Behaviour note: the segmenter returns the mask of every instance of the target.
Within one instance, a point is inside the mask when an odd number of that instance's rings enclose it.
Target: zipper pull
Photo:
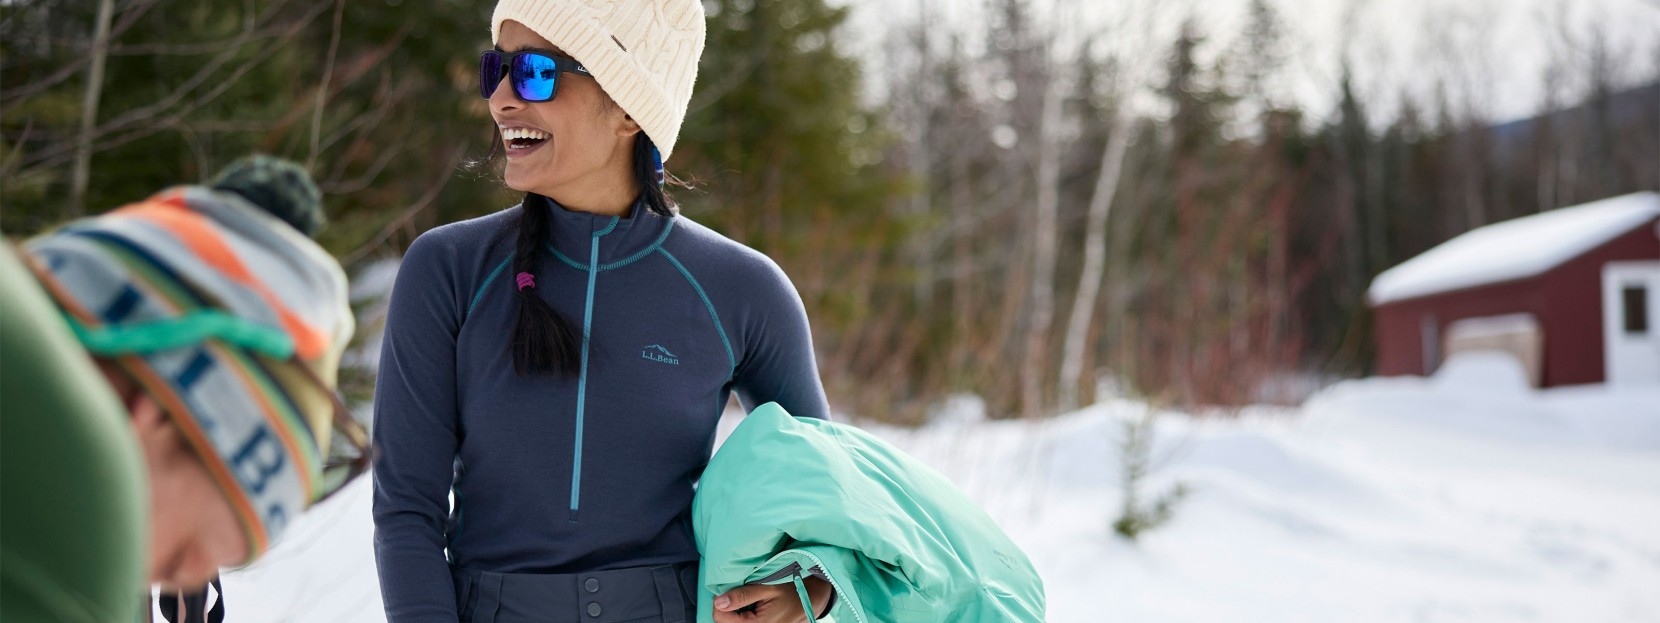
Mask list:
[[[802,576],[797,566],[797,570],[791,574],[791,578],[801,602],[804,614],[809,621],[815,620],[815,613],[812,606],[809,595],[802,580]]]

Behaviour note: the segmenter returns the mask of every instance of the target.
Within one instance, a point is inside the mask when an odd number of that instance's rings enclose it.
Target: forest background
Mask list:
[[[1660,189],[1660,1],[1449,2],[1403,23],[1417,43],[1397,46],[1373,32],[1391,4],[1349,0],[1319,46],[1287,16],[1307,1],[910,0],[846,5],[818,0],[705,0],[710,35],[687,121],[669,172],[695,186],[675,191],[685,214],[773,257],[791,276],[809,308],[824,382],[838,410],[901,423],[919,422],[952,394],[977,394],[994,417],[1049,415],[1094,402],[1104,391],[1193,408],[1296,402],[1330,380],[1367,375],[1374,347],[1365,290],[1377,273],[1475,226],[1628,192]],[[330,223],[321,240],[351,271],[399,254],[421,231],[516,203],[491,166],[472,166],[499,140],[476,88],[476,54],[487,46],[490,0],[7,0],[0,3],[0,228],[13,237],[140,199],[167,185],[198,181],[247,152],[270,152],[306,164],[321,184]],[[1527,41],[1495,43],[1491,26],[1500,15],[1533,25]],[[1495,85],[1518,80],[1510,55],[1529,55],[1526,102]],[[1314,54],[1331,70],[1312,79],[1295,63]],[[361,399],[374,380],[353,377],[350,392]],[[1219,5],[1237,5],[1232,19],[1212,18]]]

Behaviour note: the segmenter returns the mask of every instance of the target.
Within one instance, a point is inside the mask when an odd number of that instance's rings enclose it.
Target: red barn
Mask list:
[[[1660,386],[1660,193],[1642,192],[1559,209],[1474,229],[1378,275],[1367,294],[1375,313],[1378,375],[1428,375],[1453,353],[1470,350],[1503,350],[1517,356],[1536,387],[1595,383]]]

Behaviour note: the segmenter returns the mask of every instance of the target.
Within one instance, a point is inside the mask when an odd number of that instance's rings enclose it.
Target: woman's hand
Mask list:
[[[754,584],[741,586],[717,597],[714,602],[714,620],[718,623],[799,623],[812,620],[813,615],[824,608],[830,597],[831,586],[821,578],[809,576],[802,579],[815,613],[802,613],[800,600],[792,583],[773,585]]]

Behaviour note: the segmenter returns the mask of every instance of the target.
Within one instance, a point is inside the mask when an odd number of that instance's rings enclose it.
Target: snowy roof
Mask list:
[[[1583,254],[1660,216],[1660,193],[1641,192],[1604,199],[1484,226],[1465,233],[1378,275],[1368,291],[1368,298],[1374,306],[1423,296],[1536,276]]]

